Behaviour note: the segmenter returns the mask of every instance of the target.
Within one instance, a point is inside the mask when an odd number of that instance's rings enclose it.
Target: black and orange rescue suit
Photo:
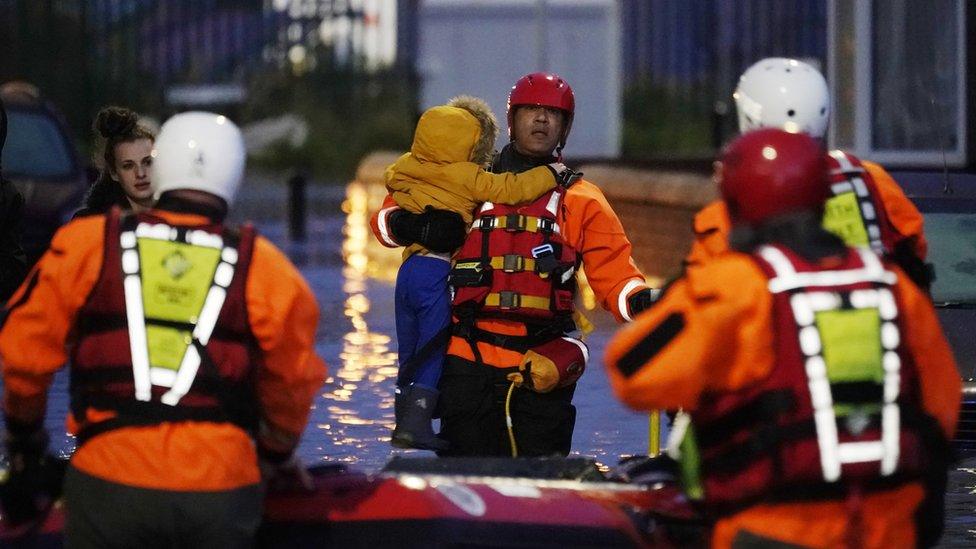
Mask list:
[[[832,150],[826,156],[830,172],[832,197],[827,201],[824,213],[824,227],[839,236],[850,246],[865,246],[896,261],[920,287],[927,290],[932,278],[930,268],[924,262],[927,252],[927,243],[924,235],[922,215],[888,172],[878,164],[860,159],[844,151]],[[685,264],[700,263],[727,250],[730,222],[725,203],[719,199],[706,206],[696,214],[693,223],[695,238]]]
[[[59,230],[47,251],[9,303],[9,312],[0,335],[3,376],[3,408],[8,424],[37,427],[43,419],[53,373],[70,362],[70,410],[66,422],[78,445],[68,468],[66,494],[69,507],[68,540],[80,546],[155,546],[126,528],[127,521],[159,525],[159,531],[204,545],[220,540],[231,547],[253,542],[240,537],[253,531],[261,513],[259,454],[273,461],[291,454],[304,428],[314,395],[327,370],[313,348],[318,312],[317,301],[298,271],[276,247],[246,226],[238,230],[224,225],[219,216],[164,194],[156,210],[140,214],[122,214],[116,207],[108,215],[78,218]],[[186,502],[195,512],[182,518],[146,508],[160,497]],[[90,490],[104,495],[72,505],[72,485],[75,492]],[[112,532],[98,530],[111,524]]]
[[[893,261],[883,259],[868,248],[851,248],[820,227],[822,199],[828,198],[827,173],[816,143],[805,135],[766,129],[743,134],[724,152],[722,192],[740,218],[732,249],[701,263],[692,263],[655,304],[617,334],[608,347],[605,361],[613,390],[627,405],[640,410],[685,410],[674,425],[686,491],[714,521],[712,547],[909,547],[933,541],[941,524],[940,510],[930,505],[947,468],[948,444],[956,428],[962,384],[930,300]]]
[[[455,293],[452,308],[454,324],[441,381],[441,434],[451,445],[443,455],[512,456],[513,448],[506,425],[505,405],[511,384],[508,376],[522,368],[523,377],[535,379],[534,391],[527,384],[514,390],[509,400],[515,451],[520,456],[565,455],[570,451],[576,411],[571,401],[588,353],[584,344],[570,335],[578,330],[574,319],[577,269],[584,267],[587,280],[603,306],[620,321],[630,321],[635,295],[648,293],[644,278],[631,260],[631,246],[618,219],[598,187],[583,179],[566,189],[560,187],[527,204],[514,206],[486,203],[477,210],[466,241],[455,255],[450,282]],[[534,159],[518,154],[510,143],[502,150],[491,168],[495,172],[519,172],[553,162],[555,158]],[[401,245],[388,229],[387,219],[394,206],[389,199],[371,222],[378,240],[390,247]],[[524,371],[530,362],[535,364],[535,371]]]

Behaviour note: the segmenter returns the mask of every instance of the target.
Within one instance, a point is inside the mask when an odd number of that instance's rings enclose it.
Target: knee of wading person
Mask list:
[[[549,393],[541,394],[523,389],[516,390],[517,396],[513,395],[512,412],[513,428],[520,456],[549,456],[556,455],[565,456],[570,452],[576,416],[576,410],[571,401],[575,389],[574,385],[557,389]]]
[[[471,456],[508,455],[504,418],[495,402],[495,395],[489,374],[491,369],[448,356],[445,362],[444,370],[439,384],[440,396],[441,430],[440,436],[451,444],[448,450],[438,454],[445,456]]]

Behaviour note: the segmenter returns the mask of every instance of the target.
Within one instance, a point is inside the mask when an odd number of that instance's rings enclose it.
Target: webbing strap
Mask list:
[[[536,262],[535,258],[529,258],[514,254],[506,254],[508,255],[491,257],[490,264],[493,269],[500,270],[507,272],[522,272],[527,271],[531,272],[535,270]]]
[[[475,227],[481,230],[502,229],[512,231],[523,231],[535,233],[559,233],[560,229],[559,224],[550,219],[524,215],[520,214],[510,214],[503,216],[483,216],[476,221]]]
[[[525,308],[548,310],[550,309],[550,299],[546,297],[532,296],[528,296],[512,291],[504,291],[497,293],[489,293],[485,300],[485,306],[492,307],[498,307],[504,309],[527,309]]]

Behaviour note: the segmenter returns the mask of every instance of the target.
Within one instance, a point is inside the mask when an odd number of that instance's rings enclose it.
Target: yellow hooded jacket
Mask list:
[[[385,175],[386,185],[397,205],[413,213],[420,213],[427,207],[457,212],[469,224],[472,220],[474,209],[486,201],[507,204],[516,204],[532,201],[556,186],[555,178],[550,168],[543,166],[518,174],[509,173],[491,174],[470,160],[483,131],[478,119],[467,110],[452,106],[438,106],[425,111],[417,125],[411,150],[388,167]],[[413,244],[404,251],[404,259],[415,253],[428,253],[420,244]]]

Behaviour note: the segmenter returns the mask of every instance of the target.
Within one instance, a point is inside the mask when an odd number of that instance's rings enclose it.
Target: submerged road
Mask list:
[[[396,374],[396,346],[393,311],[393,284],[396,265],[372,265],[365,248],[372,237],[368,229],[363,189],[356,187],[322,186],[309,188],[308,239],[303,244],[288,241],[284,186],[266,184],[246,185],[234,218],[253,220],[260,232],[286,251],[305,276],[317,296],[322,313],[317,336],[317,351],[329,364],[330,374],[314,406],[298,452],[308,464],[337,461],[368,471],[377,471],[392,455],[423,454],[427,452],[393,449],[388,442],[393,423],[393,391]],[[573,442],[573,453],[593,457],[606,466],[615,465],[620,456],[648,452],[648,416],[634,413],[620,406],[612,396],[602,366],[603,349],[615,327],[611,317],[600,310],[586,313],[596,327],[588,339],[592,361],[580,382],[574,401],[579,412]],[[947,531],[942,547],[976,547],[976,457],[965,457],[951,474],[947,491]],[[73,439],[65,434],[63,421],[68,407],[67,378],[63,370],[54,381],[46,423],[54,446],[66,455],[74,447]]]

